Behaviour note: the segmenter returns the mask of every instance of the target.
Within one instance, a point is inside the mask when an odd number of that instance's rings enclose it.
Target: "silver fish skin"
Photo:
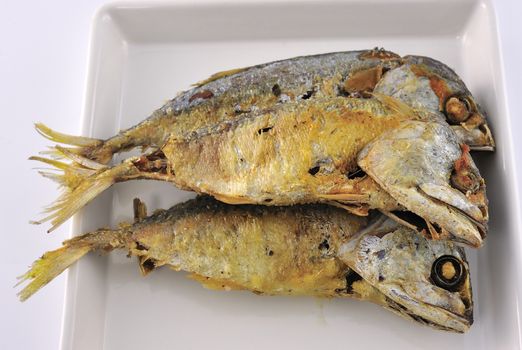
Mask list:
[[[237,96],[236,102],[241,103],[244,98],[244,94],[275,94],[281,96],[277,102],[286,102],[303,100],[310,98],[314,95],[318,97],[333,97],[348,93],[342,91],[342,82],[353,73],[381,66],[385,70],[391,70],[401,65],[401,60],[399,56],[389,52],[373,56],[369,55],[367,50],[338,52],[298,57],[271,62],[241,69],[236,73],[214,80],[212,78],[187,91],[181,93],[163,106],[162,110],[166,113],[171,109],[176,115],[202,104],[212,103],[212,99],[196,98],[192,97],[200,95],[205,91],[212,91],[214,97],[220,97],[224,95]],[[276,84],[280,94],[273,90]]]
[[[271,108],[279,104],[296,103],[312,98],[323,98],[349,95],[343,88],[344,81],[356,72],[375,69],[388,70],[398,67],[401,63],[400,57],[394,53],[381,50],[361,50],[354,51],[330,53],[298,57],[217,73],[208,79],[195,84],[194,88],[181,92],[142,122],[105,141],[101,140],[96,144],[81,151],[81,155],[104,164],[108,163],[114,153],[140,146],[148,146],[159,147],[170,137],[189,133],[202,127],[209,127],[227,120],[239,119],[243,114]]]
[[[403,58],[392,52],[381,49],[339,52],[297,57],[218,73],[199,83],[192,89],[182,92],[155,111],[144,121],[106,140],[86,139],[78,140],[55,132],[42,125],[36,126],[43,135],[55,141],[81,146],[76,152],[82,156],[104,164],[108,163],[116,153],[138,147],[160,147],[170,136],[183,134],[239,117],[243,114],[271,108],[282,103],[298,103],[308,99],[344,96],[357,97],[368,97],[374,92],[400,99],[411,107],[438,113],[439,117],[452,123],[462,142],[477,150],[494,150],[494,142],[484,113],[460,78],[448,67],[439,61],[419,56],[407,56]],[[453,121],[445,106],[453,96],[456,100],[450,105],[458,110],[467,109],[460,113],[457,121]]]

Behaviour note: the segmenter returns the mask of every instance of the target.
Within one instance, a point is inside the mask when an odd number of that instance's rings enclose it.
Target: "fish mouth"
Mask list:
[[[449,240],[476,248],[481,247],[487,234],[487,224],[489,217],[484,183],[482,182],[480,187],[470,198],[456,189],[446,187],[424,184],[412,189],[410,194],[416,197],[416,203],[430,204],[430,210],[419,209],[415,212],[407,206],[397,210],[381,210],[382,213],[399,223],[418,232],[428,239],[433,240]]]
[[[382,213],[399,223],[421,234],[428,239],[433,240],[448,240],[477,248],[482,246],[487,234],[487,218],[485,220],[478,220],[459,208],[443,202],[437,199],[421,193],[431,201],[445,206],[449,217],[439,220],[420,215],[408,210],[399,210],[387,211],[383,210]]]
[[[412,299],[406,302],[398,302],[392,298],[387,296],[386,298],[387,308],[405,318],[430,327],[444,331],[463,333],[469,330],[474,321],[472,306],[462,314],[457,313],[428,303],[419,302]],[[420,315],[411,310],[408,306],[409,303],[416,303],[421,304],[426,311]]]
[[[359,298],[363,295],[362,299],[372,302],[379,305],[404,318],[429,327],[444,331],[460,333],[464,333],[469,330],[474,321],[471,294],[462,293],[467,290],[465,287],[461,293],[461,297],[465,307],[464,312],[460,313],[446,309],[436,305],[420,301],[408,295],[402,286],[396,285],[396,288],[382,289],[374,285],[371,281],[364,278],[353,269],[347,277],[347,289],[344,291],[353,297]],[[468,281],[465,282],[467,287]]]
[[[470,127],[464,124],[460,125],[451,125],[451,127],[456,134],[462,142],[468,145],[472,151],[495,151],[496,145],[490,129],[487,124],[483,124],[476,127]]]
[[[463,309],[459,311],[450,309],[449,307],[434,304],[427,301],[423,301],[407,292],[407,289],[401,284],[396,284],[389,287],[387,292],[383,292],[386,296],[387,307],[392,311],[398,313],[404,317],[425,325],[441,330],[462,333],[468,331],[474,321],[473,312],[472,290],[470,281],[469,268],[467,262],[463,262],[466,269],[466,277],[459,290],[452,293],[458,293],[462,303]]]

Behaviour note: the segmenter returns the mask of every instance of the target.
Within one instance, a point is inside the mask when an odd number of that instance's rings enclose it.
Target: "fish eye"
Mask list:
[[[454,124],[459,124],[465,121],[470,117],[471,113],[471,107],[470,103],[467,98],[462,97],[458,96],[452,96],[446,101],[445,106],[445,113],[449,121]]]
[[[444,255],[435,260],[432,266],[431,277],[432,282],[439,287],[453,292],[457,290],[464,280],[466,276],[466,271],[464,266],[462,262],[457,258],[453,256],[448,255]]]

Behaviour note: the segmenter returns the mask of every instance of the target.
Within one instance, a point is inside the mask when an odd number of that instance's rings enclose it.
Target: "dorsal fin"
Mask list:
[[[208,78],[191,85],[194,86],[199,87],[216,80],[241,72],[251,67],[245,67],[243,68],[238,68],[222,71],[215,73]]]
[[[135,223],[142,221],[147,215],[147,211],[146,204],[143,202],[138,198],[134,198],[133,202],[134,220]]]

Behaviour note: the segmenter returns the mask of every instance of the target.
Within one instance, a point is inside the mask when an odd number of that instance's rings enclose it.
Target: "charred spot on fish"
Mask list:
[[[336,294],[343,294],[347,293],[346,289],[344,288],[336,288],[335,291]]]
[[[315,90],[313,89],[311,90],[310,90],[303,94],[298,97],[299,99],[306,100],[310,98],[315,94]]]
[[[268,132],[274,127],[272,126],[268,127],[266,127],[258,130],[257,133],[260,135],[264,133]]]
[[[154,270],[156,266],[155,261],[154,259],[150,258],[148,258],[141,263],[142,268],[144,272],[144,273],[148,273]]]
[[[277,84],[275,84],[273,85],[271,90],[273,95],[277,97],[279,97],[280,96],[282,91],[281,90],[280,86]]]
[[[143,245],[139,242],[136,242],[135,250],[136,248],[136,250],[145,251],[149,249]]]
[[[268,198],[264,199],[265,204],[266,203],[269,203],[273,201],[273,199],[271,198]]]
[[[402,211],[398,210],[396,211],[391,211],[391,213],[401,220],[402,220],[415,227],[417,227],[416,228],[418,232],[422,232],[424,230],[428,230],[428,227],[424,219],[416,214],[410,211]]]
[[[383,250],[378,250],[380,251],[375,252],[375,254],[379,260],[385,259],[384,258],[386,254],[386,252],[383,248]]]
[[[320,166],[315,166],[311,168],[308,171],[309,174],[313,176],[315,176],[320,170]]]
[[[203,100],[212,98],[214,95],[212,91],[208,90],[204,90],[196,93],[189,98],[189,103],[192,102],[197,99],[203,99]]]
[[[354,271],[353,270],[349,270],[351,271],[347,273],[345,277],[346,281],[346,291],[348,294],[352,294],[353,292],[353,283],[362,280],[362,277]]]
[[[346,176],[348,179],[352,179],[361,178],[365,176],[366,176],[366,174],[361,168],[357,167],[356,169],[347,173]]]
[[[325,239],[319,244],[318,249],[321,250],[328,250],[330,247],[329,243],[327,239]]]
[[[466,277],[466,270],[461,260],[451,255],[444,255],[435,260],[435,261],[432,265],[431,275],[430,276],[432,283],[439,287],[452,292],[457,291],[464,281]]]
[[[273,256],[274,254],[275,253],[271,250],[269,250],[267,254],[269,256]]]
[[[378,278],[379,282],[383,282],[385,279],[385,277],[379,274],[379,277]]]
[[[445,106],[445,113],[448,120],[451,124],[459,124],[466,121],[470,117],[471,113],[471,107],[469,101],[465,98],[460,97],[456,96],[452,96],[446,101]]]
[[[340,97],[350,97],[350,93],[349,93],[345,90],[343,85],[340,85],[336,87],[336,95]]]

